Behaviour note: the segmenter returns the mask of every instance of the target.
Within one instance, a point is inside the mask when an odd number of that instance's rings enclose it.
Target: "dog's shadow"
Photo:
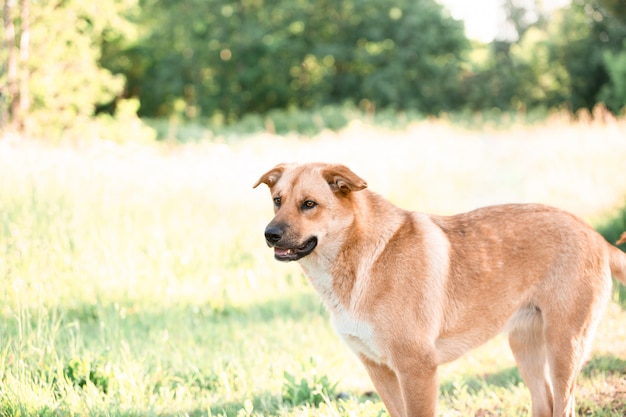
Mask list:
[[[614,374],[626,376],[626,359],[617,356],[612,354],[604,354],[600,355],[594,355],[585,365],[581,373],[582,377],[589,378],[599,374]]]
[[[503,369],[497,372],[480,375],[467,375],[463,377],[454,379],[447,381],[443,381],[440,385],[440,393],[445,396],[454,396],[461,386],[468,394],[475,394],[481,391],[491,390],[494,387],[508,388],[516,386],[523,382],[517,367],[513,366],[508,368]]]
[[[504,388],[511,388],[523,383],[523,381],[517,367],[513,366],[501,370],[497,372],[480,375],[471,375],[447,381],[443,381],[440,385],[440,393],[445,396],[453,396],[457,390],[461,387],[470,394],[475,394],[482,391],[491,390],[495,387]],[[594,355],[585,365],[581,373],[581,378],[591,378],[599,374],[615,374],[626,375],[626,360],[611,354],[603,354],[601,355]]]

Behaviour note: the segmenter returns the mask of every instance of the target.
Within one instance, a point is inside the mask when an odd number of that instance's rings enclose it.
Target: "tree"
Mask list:
[[[52,130],[60,132],[87,120],[93,115],[96,104],[109,101],[122,93],[124,78],[112,74],[99,66],[102,38],[109,32],[119,33],[129,25],[123,16],[124,12],[135,6],[134,0],[117,0],[109,2],[94,2],[87,0],[60,1],[52,0],[34,2],[19,0],[19,11],[17,0],[5,0],[4,9],[5,44],[7,51],[4,57],[7,67],[0,76],[8,81],[3,94],[8,101],[7,122],[19,130],[27,127],[34,129],[29,133],[49,135]]]
[[[30,15],[29,0],[20,0],[20,18],[21,26],[20,41],[19,45],[20,49],[20,67],[25,68],[30,56]],[[19,113],[21,117],[19,124],[20,129],[24,129],[24,124],[30,108],[30,101],[28,77],[25,75],[20,76],[19,93]]]
[[[616,114],[626,108],[626,52],[622,51],[606,51],[603,55],[603,61],[609,77],[609,82],[602,87],[599,94],[599,99],[606,104],[607,108]],[[626,41],[623,46],[626,48]]]
[[[392,106],[396,108],[415,108],[427,113],[434,113],[460,106],[454,94],[459,83],[462,60],[469,46],[463,32],[463,24],[449,17],[435,0],[399,0],[392,5],[381,0],[321,0],[313,3],[305,0],[244,0],[240,2],[225,0],[143,0],[140,26],[147,36],[134,46],[118,53],[133,64],[121,68],[128,79],[128,90],[140,95],[142,115],[161,116],[180,111],[188,117],[221,117],[225,120],[234,120],[249,112],[263,113],[275,108],[309,108],[323,104],[366,101],[376,106]],[[121,58],[113,58],[106,67],[114,69],[110,62],[122,62]]]
[[[575,112],[582,108],[590,110],[602,99],[601,92],[611,81],[606,65],[607,52],[621,52],[626,36],[626,25],[611,15],[595,0],[574,0],[569,8],[565,9],[559,23],[559,35],[554,37],[553,59],[565,66],[569,78],[567,96],[566,100],[571,110]]]
[[[5,0],[4,5],[4,36],[6,52],[6,72],[4,78],[5,82],[2,94],[3,109],[2,114],[2,127],[11,124],[12,128],[16,127],[19,116],[18,94],[19,90],[18,71],[18,61],[17,48],[15,42],[16,36],[15,29],[14,16],[16,5],[16,0]]]
[[[622,0],[599,0],[600,5],[604,7],[608,12],[621,21],[626,24],[626,3]]]

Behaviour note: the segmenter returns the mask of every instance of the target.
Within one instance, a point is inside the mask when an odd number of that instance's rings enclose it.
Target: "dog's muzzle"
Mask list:
[[[274,248],[274,255],[276,260],[287,262],[290,261],[296,261],[310,254],[314,250],[317,245],[317,237],[310,237],[304,244],[299,246],[286,240],[282,241],[286,230],[282,227],[270,225],[265,230],[265,238],[268,246]]]

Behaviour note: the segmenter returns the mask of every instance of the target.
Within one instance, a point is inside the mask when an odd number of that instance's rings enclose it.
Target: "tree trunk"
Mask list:
[[[5,45],[7,53],[7,85],[4,93],[6,96],[4,99],[7,105],[8,114],[5,116],[7,121],[6,125],[15,128],[19,111],[19,104],[17,99],[19,94],[18,77],[18,64],[17,49],[15,43],[15,26],[13,16],[16,0],[5,0],[4,7],[4,18],[5,40]]]
[[[20,0],[21,6],[21,24],[20,47],[20,74],[19,78],[20,82],[19,89],[19,116],[20,114],[19,126],[22,131],[26,131],[27,118],[30,106],[30,98],[28,85],[29,77],[27,61],[28,61],[29,57],[30,32],[29,15],[29,0]]]

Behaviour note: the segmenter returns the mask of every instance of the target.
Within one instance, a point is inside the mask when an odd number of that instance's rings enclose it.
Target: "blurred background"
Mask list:
[[[394,111],[420,118],[431,115],[512,112],[541,118],[551,111],[588,112],[600,103],[615,115],[626,105],[626,8],[621,0],[484,0],[469,3],[458,0],[398,0],[392,3],[380,0],[240,0],[114,0],[95,3],[87,0],[61,1],[3,0],[3,46],[0,50],[0,127],[39,137],[53,138],[71,133],[83,137],[89,134],[122,140],[111,119],[126,122],[136,114],[159,132],[159,139],[177,134],[173,126],[189,121],[214,130],[240,122],[241,131],[283,132],[294,129],[309,132],[343,127],[355,112],[379,115]],[[290,112],[302,121],[289,123],[284,114]],[[99,118],[97,134],[87,125]]]

